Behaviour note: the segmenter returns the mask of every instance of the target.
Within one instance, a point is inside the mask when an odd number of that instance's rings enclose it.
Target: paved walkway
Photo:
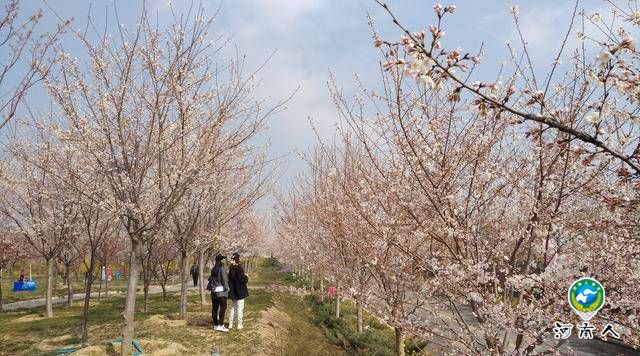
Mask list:
[[[45,298],[38,298],[5,304],[3,305],[4,311],[15,311],[19,309],[30,309],[45,306]],[[67,302],[67,296],[61,296],[59,297],[53,297],[52,304],[63,304]],[[170,285],[166,287],[166,292],[175,292],[180,291],[180,284]],[[149,289],[149,294],[161,293],[162,289],[161,286],[153,285]],[[109,296],[124,294],[123,290],[117,289],[109,291]],[[73,300],[83,300],[86,293],[78,293],[73,295]],[[197,291],[200,289],[195,286],[189,286],[187,291]],[[264,286],[249,286],[249,289],[264,289]],[[98,298],[98,292],[91,292],[91,298]],[[142,294],[142,291],[138,291],[138,294]],[[101,293],[104,297],[104,292]]]
[[[33,299],[4,304],[3,307],[5,311],[14,311],[20,309],[29,309],[45,306],[45,298],[39,298],[37,299]],[[61,296],[59,297],[53,297],[52,302],[54,304],[63,304],[67,302],[67,296]],[[154,285],[149,287],[149,293],[153,294],[162,292],[162,287]],[[180,290],[180,283],[175,285],[171,285],[166,287],[167,292],[175,292]],[[85,293],[75,293],[72,298],[74,300],[83,300],[85,296]],[[118,289],[109,291],[109,296],[120,295],[125,293]],[[197,291],[199,287],[189,286],[188,291]],[[91,298],[98,298],[98,292],[91,292]],[[138,291],[138,294],[142,294],[142,291]],[[102,296],[104,297],[104,292],[101,292]]]

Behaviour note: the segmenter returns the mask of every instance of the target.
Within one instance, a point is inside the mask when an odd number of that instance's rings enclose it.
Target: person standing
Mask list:
[[[195,264],[191,266],[190,273],[193,279],[193,285],[196,286],[198,285],[199,273],[199,267]]]
[[[229,297],[232,301],[232,305],[230,313],[229,328],[230,330],[233,326],[234,320],[234,316],[237,316],[237,329],[243,329],[243,320],[244,300],[249,295],[247,286],[248,278],[244,272],[240,262],[240,256],[238,253],[234,253],[232,257],[231,264],[228,277],[230,290],[229,291]]]
[[[214,330],[219,331],[226,332],[230,331],[224,325],[224,321],[227,305],[227,299],[229,291],[229,286],[227,273],[222,262],[227,257],[219,254],[215,258],[215,264],[211,271],[211,274],[209,278],[212,302],[212,315]]]

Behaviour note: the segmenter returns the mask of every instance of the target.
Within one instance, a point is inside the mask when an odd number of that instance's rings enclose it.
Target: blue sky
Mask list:
[[[241,54],[246,54],[249,67],[257,67],[276,49],[275,55],[259,75],[263,82],[257,94],[277,100],[288,96],[297,86],[301,87],[284,112],[272,117],[269,128],[262,138],[271,142],[271,155],[276,156],[290,154],[286,159],[288,169],[281,184],[284,189],[292,177],[305,166],[297,159],[296,152],[305,152],[317,142],[306,118],[311,117],[324,138],[332,138],[336,115],[326,88],[330,70],[347,93],[353,92],[355,87],[354,75],[358,75],[366,86],[375,87],[378,82],[379,51],[372,46],[371,32],[367,23],[367,14],[372,15],[383,38],[398,39],[399,32],[379,6],[372,0],[227,0],[223,2],[206,0],[202,3],[212,13],[218,6],[222,7],[213,30],[232,36],[232,45],[226,53],[230,56],[236,45]],[[509,10],[512,5],[519,5],[523,30],[527,38],[534,61],[542,72],[549,67],[554,52],[559,46],[574,4],[571,0],[463,0],[455,2],[459,10],[446,23],[445,47],[460,47],[473,52],[485,41],[485,54],[479,77],[494,78],[500,62],[507,58],[506,41],[518,42]],[[61,18],[75,18],[73,28],[84,28],[91,3],[91,15],[97,23],[103,23],[107,12],[113,25],[114,1],[49,0],[49,4]],[[425,29],[436,20],[432,8],[434,1],[413,0],[391,0],[387,2],[403,23],[413,30]],[[139,1],[116,1],[123,25],[133,27],[142,6]],[[45,17],[39,29],[52,30],[57,19],[41,0],[23,0],[23,13],[30,13],[38,8],[43,8]],[[167,0],[147,0],[150,11],[157,11],[160,21],[168,24],[169,16]],[[606,9],[602,0],[584,0],[581,5],[589,12]],[[81,48],[73,45],[73,36],[67,36],[67,48],[72,55],[82,58]],[[48,105],[48,100],[36,92],[28,98],[30,105]],[[173,0],[172,5],[177,11],[188,8],[190,1]]]

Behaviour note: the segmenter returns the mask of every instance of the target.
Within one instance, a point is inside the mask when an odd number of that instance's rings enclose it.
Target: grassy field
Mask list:
[[[303,307],[305,302],[302,298],[277,291],[261,288],[264,284],[281,284],[286,278],[271,261],[266,260],[261,262],[259,270],[251,275],[251,296],[246,300],[245,315],[245,329],[239,331],[234,329],[227,334],[213,331],[211,326],[210,305],[200,305],[198,294],[189,295],[189,316],[187,322],[177,320],[179,295],[172,292],[166,301],[162,301],[161,294],[151,295],[148,311],[143,313],[141,296],[137,299],[136,326],[136,337],[146,354],[175,354],[210,355],[215,350],[223,355],[230,354],[316,355],[345,354],[344,350],[328,341],[321,329],[314,324],[309,309]],[[54,306],[54,318],[44,318],[42,308],[25,311],[0,314],[0,355],[54,355],[56,350],[79,346],[81,304],[77,303],[72,307]],[[90,347],[82,350],[78,354],[115,354],[118,344],[111,341],[120,337],[124,299],[121,295],[92,301],[90,320]]]
[[[355,309],[350,302],[343,302],[343,318],[337,320],[333,315],[331,301],[323,302],[299,289],[290,292],[287,288],[300,285],[301,281],[290,273],[283,273],[277,260],[263,259],[259,262],[257,271],[250,275],[250,297],[246,300],[245,313],[245,329],[222,333],[211,330],[210,304],[201,305],[197,293],[189,296],[189,313],[187,321],[178,320],[179,297],[178,293],[170,293],[167,300],[163,302],[160,294],[151,295],[147,312],[142,312],[142,296],[137,299],[136,326],[135,335],[147,355],[211,355],[214,350],[223,355],[231,354],[236,355],[390,355],[393,347],[393,332],[370,317],[366,317],[367,330],[359,335],[355,330]],[[0,314],[0,355],[54,355],[56,350],[79,347],[81,302],[71,307],[54,306],[54,318],[43,318],[43,308]],[[119,344],[111,342],[120,337],[124,299],[121,295],[91,301],[89,346],[73,355],[116,355]],[[270,288],[276,284],[281,288]]]

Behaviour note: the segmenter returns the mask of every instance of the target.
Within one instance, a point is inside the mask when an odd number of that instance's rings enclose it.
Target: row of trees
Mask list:
[[[25,244],[47,263],[46,316],[52,316],[52,279],[55,260],[63,260],[69,267],[78,261],[88,264],[82,327],[82,342],[88,339],[87,317],[93,280],[98,273],[97,255],[105,250],[126,253],[128,282],[125,300],[122,355],[130,355],[134,328],[135,297],[139,278],[142,274],[146,306],[148,291],[153,275],[165,286],[169,275],[169,262],[177,256],[180,261],[181,299],[180,318],[187,318],[187,284],[191,257],[195,256],[203,272],[206,257],[224,247],[239,249],[249,243],[258,222],[252,212],[255,202],[264,195],[273,178],[274,166],[263,147],[253,141],[264,130],[266,118],[281,109],[283,102],[267,108],[263,101],[254,99],[255,73],[246,71],[243,57],[219,63],[226,38],[211,39],[212,20],[202,7],[192,6],[185,15],[174,13],[172,24],[166,28],[158,27],[144,9],[135,26],[129,29],[119,24],[117,10],[109,23],[116,23],[113,33],[98,29],[90,18],[85,30],[73,34],[83,53],[71,54],[57,41],[47,42],[51,56],[47,66],[35,60],[30,72],[41,80],[52,101],[50,110],[45,113],[30,107],[26,116],[13,121],[11,140],[0,168],[0,213],[8,220],[5,244]],[[205,293],[200,282],[203,303]]]
[[[405,29],[386,4],[379,2],[403,33],[400,41],[387,41],[374,35],[374,45],[382,50],[381,91],[363,90],[351,100],[333,83],[330,87],[340,117],[339,144],[321,144],[305,157],[310,171],[299,178],[293,191],[281,198],[278,233],[287,244],[300,246],[300,250],[281,257],[302,265],[338,285],[341,292],[396,329],[396,354],[404,353],[403,337],[417,336],[456,354],[531,354],[540,351],[556,320],[575,320],[565,300],[570,283],[581,276],[595,277],[605,285],[608,300],[598,319],[614,323],[627,343],[640,346],[639,322],[640,242],[640,143],[638,53],[629,34],[638,29],[638,3],[632,2],[628,8],[612,3],[613,19],[578,12],[578,3],[551,69],[542,80],[532,66],[525,40],[494,82],[473,81],[482,56],[444,47],[444,21],[457,10],[455,6],[433,6],[437,22],[426,31],[412,32]],[[568,37],[578,32],[579,49],[567,54]],[[569,57],[566,71],[561,71],[560,59]],[[512,8],[515,24],[519,26],[518,8]],[[556,349],[566,341],[561,339],[552,346]]]

